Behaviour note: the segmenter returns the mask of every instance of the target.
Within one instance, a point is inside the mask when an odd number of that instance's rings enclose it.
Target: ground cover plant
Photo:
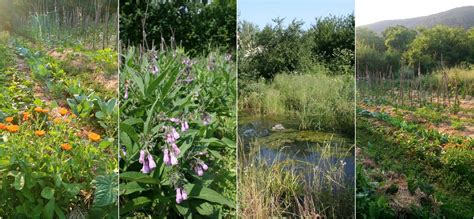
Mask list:
[[[282,19],[274,19],[274,25],[267,25],[261,29],[250,22],[244,21],[239,24],[239,166],[238,172],[239,194],[239,214],[246,218],[295,217],[326,217],[331,218],[350,217],[354,214],[353,179],[353,169],[354,106],[353,47],[354,21],[352,15],[338,17],[334,16],[316,19],[316,23],[306,30],[302,28],[303,23],[295,20],[285,26]]]
[[[468,217],[473,214],[472,177],[474,132],[473,123],[473,78],[471,54],[473,50],[469,45],[462,45],[471,40],[468,30],[438,26],[431,29],[413,30],[399,26],[388,28],[381,37],[363,29],[356,45],[361,47],[361,64],[358,68],[357,93],[358,97],[357,124],[358,165],[357,170],[357,216],[368,218],[424,217],[435,218],[452,217],[459,218]],[[377,50],[380,52],[379,60],[369,54]],[[446,33],[443,38],[439,33]],[[456,32],[456,36],[449,34]]]
[[[0,54],[2,61],[0,68],[1,99],[0,114],[0,188],[0,214],[6,217],[17,218],[64,218],[69,217],[90,218],[112,218],[117,216],[118,185],[117,178],[117,129],[118,107],[113,75],[117,68],[117,56],[113,44],[114,36],[113,32],[103,33],[104,29],[93,30],[90,25],[84,26],[84,32],[76,32],[79,21],[64,21],[58,15],[71,15],[75,13],[71,8],[80,9],[85,4],[57,1],[45,2],[42,6],[26,1],[0,1],[2,10],[8,10],[9,17],[1,22],[2,44],[0,48]],[[101,48],[90,43],[99,39],[85,40],[92,32],[104,38]],[[84,18],[103,11],[90,8],[83,13]],[[107,3],[94,3],[86,6],[109,7],[114,6]],[[99,26],[111,20],[98,16],[96,21]],[[44,13],[51,8],[56,13]]]

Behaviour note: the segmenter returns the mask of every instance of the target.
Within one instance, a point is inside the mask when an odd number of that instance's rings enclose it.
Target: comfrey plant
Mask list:
[[[225,60],[225,55],[214,55],[213,71],[208,71],[208,58],[189,58],[179,49],[172,52],[154,51],[138,54],[131,48],[125,58],[121,76],[121,103],[120,142],[125,148],[120,154],[121,204],[124,208],[120,210],[122,216],[133,216],[137,212],[156,217],[209,217],[229,212],[234,208],[235,187],[229,187],[229,183],[234,181],[233,166],[228,165],[227,157],[235,157],[235,142],[229,139],[235,139],[235,126],[231,122],[235,112],[235,77],[230,62]]]

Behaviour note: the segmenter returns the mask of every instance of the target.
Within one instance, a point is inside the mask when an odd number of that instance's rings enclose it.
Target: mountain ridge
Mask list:
[[[385,20],[365,25],[359,26],[367,28],[377,33],[383,32],[386,28],[391,26],[402,25],[408,28],[425,27],[430,28],[438,24],[442,24],[453,27],[461,27],[467,29],[474,27],[474,6],[464,6],[462,7],[454,8],[449,10],[425,16],[410,18],[403,19]]]

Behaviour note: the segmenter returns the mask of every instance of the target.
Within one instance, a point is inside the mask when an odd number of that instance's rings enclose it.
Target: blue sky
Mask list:
[[[316,17],[324,17],[330,15],[346,15],[354,12],[354,0],[238,0],[238,11],[240,20],[246,20],[256,24],[261,28],[262,28],[269,23],[273,24],[271,19],[278,17],[285,18],[286,23],[292,21],[294,17],[295,19],[304,21],[307,29],[314,21]]]

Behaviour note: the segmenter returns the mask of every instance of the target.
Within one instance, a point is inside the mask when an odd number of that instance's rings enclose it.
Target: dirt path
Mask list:
[[[51,97],[47,96],[46,93],[46,89],[33,80],[30,69],[24,58],[17,55],[15,59],[15,61],[17,65],[17,70],[26,74],[28,79],[33,81],[34,83],[33,91],[34,93],[34,97],[40,99],[44,102],[48,103],[52,100]]]

